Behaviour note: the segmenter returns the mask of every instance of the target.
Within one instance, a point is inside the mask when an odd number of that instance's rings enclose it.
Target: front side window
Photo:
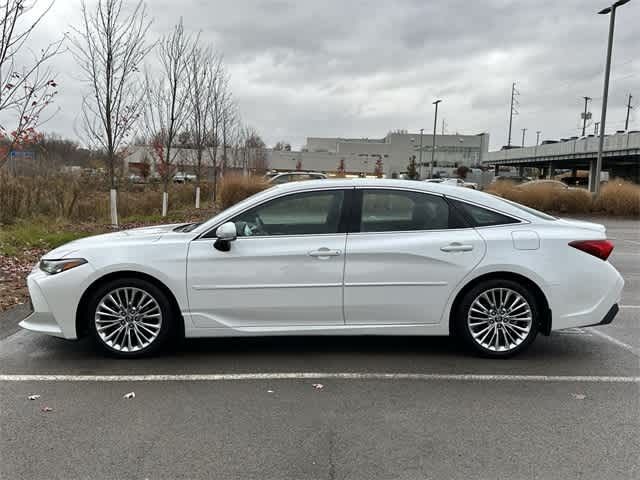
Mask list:
[[[459,228],[463,226],[444,198],[439,196],[410,191],[388,190],[364,190],[362,194],[362,209],[360,225],[360,232],[383,232],[406,231],[435,230],[454,228]]]
[[[274,199],[240,214],[231,221],[235,224],[238,237],[284,235],[302,235],[338,233],[344,196],[344,190],[298,193]]]

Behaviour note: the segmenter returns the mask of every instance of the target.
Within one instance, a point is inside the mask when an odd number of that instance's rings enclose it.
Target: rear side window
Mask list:
[[[359,232],[388,232],[434,230],[454,228],[461,228],[465,226],[463,221],[449,205],[443,197],[416,192],[380,189],[362,190],[362,205],[359,228]]]
[[[497,212],[481,207],[456,200],[449,199],[475,227],[481,227],[503,225],[511,224],[521,222],[519,220]]]

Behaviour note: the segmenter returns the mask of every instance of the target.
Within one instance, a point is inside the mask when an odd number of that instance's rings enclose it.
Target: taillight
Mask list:
[[[603,260],[607,260],[611,253],[614,248],[614,244],[608,240],[583,240],[581,241],[573,241],[569,243],[570,246],[597,257]]]

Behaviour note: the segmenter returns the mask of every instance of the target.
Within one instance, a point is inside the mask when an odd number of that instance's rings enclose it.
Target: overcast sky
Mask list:
[[[438,134],[445,119],[447,133],[490,132],[492,149],[506,144],[511,83],[516,80],[519,92],[520,114],[514,118],[513,143],[521,144],[521,128],[527,128],[526,144],[535,143],[536,130],[541,130],[543,139],[578,135],[584,95],[594,97],[590,108],[599,122],[608,22],[608,16],[595,14],[608,0],[517,1],[497,0],[374,0],[370,1],[324,0],[147,0],[148,11],[153,20],[152,34],[155,38],[167,32],[182,14],[187,29],[201,32],[201,38],[222,53],[231,76],[231,86],[245,123],[255,126],[269,146],[281,139],[300,147],[308,136],[383,137],[390,129],[433,130],[433,99],[442,98],[439,110]],[[632,128],[640,129],[640,0],[634,0],[617,11],[607,130],[623,128],[627,94],[631,92],[638,107],[632,115]],[[44,130],[75,138],[81,98],[85,92],[72,56],[66,53],[54,62],[60,93],[56,101],[60,111]],[[35,44],[59,37],[79,20],[79,0],[57,0],[35,39]]]

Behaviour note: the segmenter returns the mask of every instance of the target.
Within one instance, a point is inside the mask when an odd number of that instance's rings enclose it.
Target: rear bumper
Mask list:
[[[617,303],[611,307],[607,313],[600,322],[593,325],[590,326],[592,326],[607,325],[611,323],[617,314],[619,310],[619,307]]]

